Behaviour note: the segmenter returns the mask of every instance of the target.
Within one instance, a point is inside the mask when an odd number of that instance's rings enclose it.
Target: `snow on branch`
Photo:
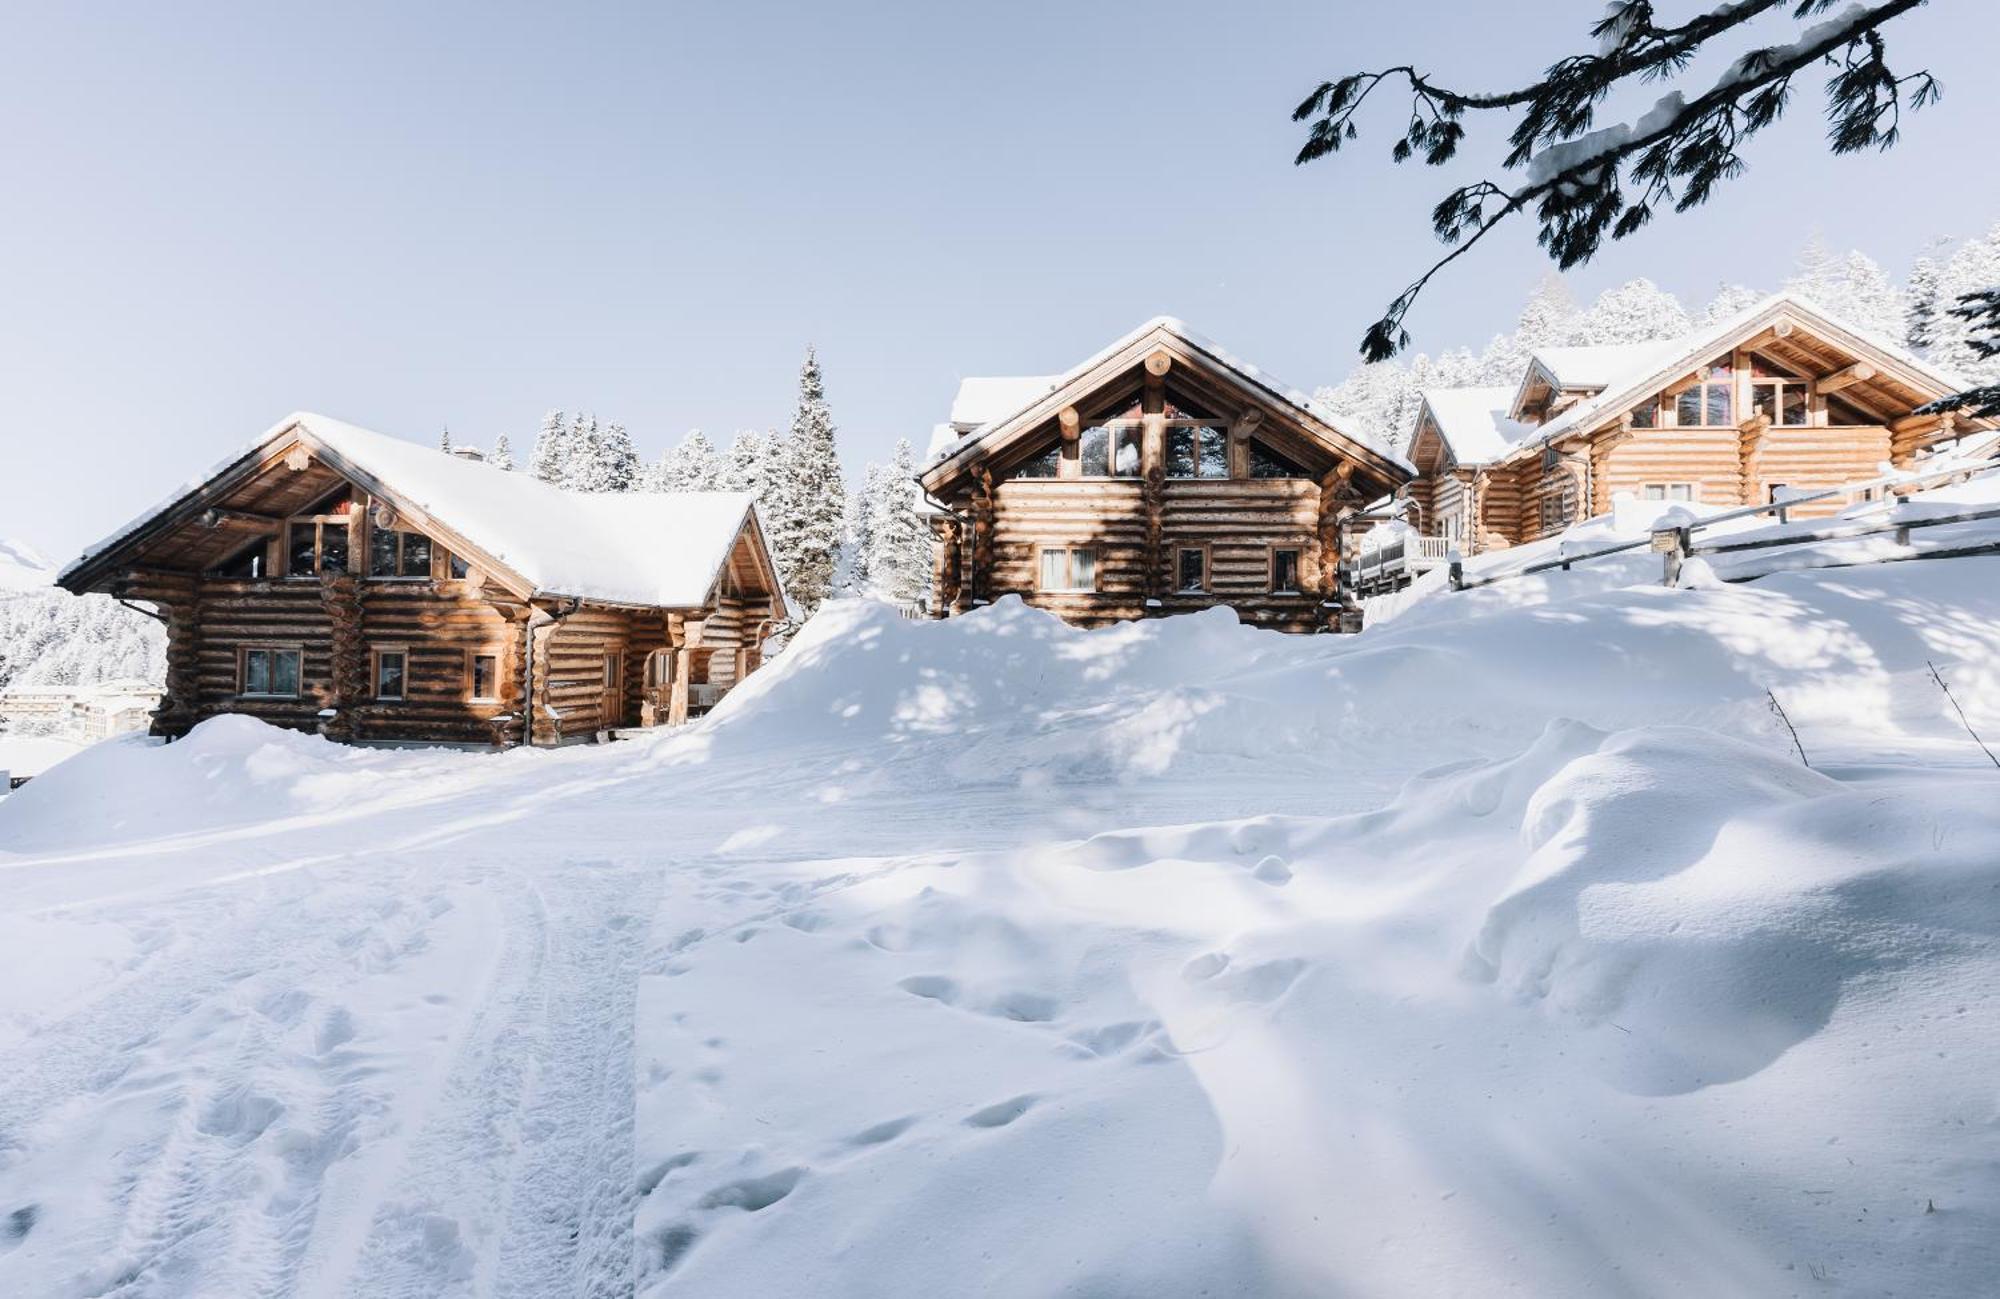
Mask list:
[[[1663,202],[1683,211],[1707,201],[1717,183],[1742,174],[1741,145],[1784,113],[1795,74],[1820,60],[1836,68],[1827,84],[1830,150],[1839,154],[1897,143],[1902,106],[1923,107],[1936,100],[1939,86],[1927,71],[1898,77],[1888,65],[1880,28],[1927,0],[1851,3],[1834,16],[1804,27],[1790,44],[1750,48],[1700,94],[1670,91],[1635,121],[1597,127],[1596,108],[1616,88],[1678,76],[1705,45],[1772,9],[1787,5],[1800,23],[1833,7],[1837,0],[1731,0],[1676,26],[1658,26],[1651,0],[1611,0],[1592,32],[1597,50],[1560,59],[1534,85],[1497,93],[1468,93],[1440,86],[1407,64],[1322,83],[1295,109],[1293,120],[1312,123],[1294,162],[1301,165],[1337,152],[1360,134],[1355,117],[1383,83],[1405,82],[1411,95],[1410,122],[1391,150],[1397,164],[1421,153],[1427,165],[1442,165],[1457,155],[1471,111],[1520,111],[1503,165],[1523,172],[1519,185],[1484,179],[1448,192],[1432,211],[1433,232],[1451,249],[1397,297],[1365,336],[1361,351],[1368,361],[1386,360],[1410,342],[1402,321],[1429,280],[1511,215],[1532,208],[1548,255],[1565,269],[1589,260],[1608,238],[1621,240],[1644,226]]]
[[[1973,330],[1965,345],[1981,359],[2000,357],[2000,287],[1962,295],[1950,310],[1951,315],[1967,322]],[[1980,418],[2000,418],[2000,382],[1976,387],[1919,407],[1917,413],[1931,413],[1962,410]]]

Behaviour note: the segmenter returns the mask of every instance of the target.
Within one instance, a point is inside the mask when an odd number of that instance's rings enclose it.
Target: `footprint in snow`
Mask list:
[[[1251,873],[1257,880],[1274,887],[1282,886],[1290,882],[1293,877],[1293,872],[1283,858],[1275,855],[1267,855],[1257,862]]]
[[[1227,968],[1230,962],[1229,954],[1219,952],[1210,952],[1198,956],[1190,960],[1182,969],[1183,978],[1190,982],[1198,982],[1213,978]]]
[[[791,1194],[807,1171],[803,1166],[793,1166],[759,1177],[747,1178],[723,1184],[709,1191],[696,1203],[700,1209],[739,1208],[749,1212],[759,1212],[781,1201]]]
[[[845,1144],[857,1148],[877,1146],[894,1140],[916,1123],[916,1116],[905,1116],[878,1123],[847,1138]]]
[[[987,1106],[968,1115],[963,1121],[967,1126],[982,1128],[999,1128],[1013,1123],[1029,1111],[1040,1097],[1033,1094],[1025,1094]]]

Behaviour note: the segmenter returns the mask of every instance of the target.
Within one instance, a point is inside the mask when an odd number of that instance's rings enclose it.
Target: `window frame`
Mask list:
[[[289,516],[285,521],[281,538],[284,575],[285,580],[316,580],[328,571],[352,574],[354,570],[351,518],[350,514],[321,514]],[[292,571],[293,544],[292,537],[294,530],[303,527],[312,527],[314,535],[312,572],[296,573]],[[325,529],[337,526],[347,537],[347,563],[343,568],[328,570],[325,566]]]
[[[400,644],[370,646],[370,697],[373,702],[392,703],[408,702],[410,697],[410,674],[411,658],[408,645]],[[383,659],[389,656],[399,657],[401,661],[401,692],[393,696],[381,693]]]
[[[1229,425],[1219,420],[1185,417],[1163,419],[1162,467],[1167,481],[1227,481],[1235,478],[1231,462]],[[1190,449],[1195,472],[1191,474],[1174,474],[1168,467],[1171,463],[1173,434],[1178,431],[1194,434]],[[1200,431],[1214,431],[1221,438],[1222,472],[1218,474],[1201,473],[1202,463]]]
[[[1699,483],[1692,481],[1657,482],[1641,483],[1639,499],[1648,502],[1675,503],[1700,503]],[[1686,495],[1674,496],[1675,489],[1683,489]],[[1650,495],[1656,490],[1660,492],[1659,496]]]
[[[428,534],[416,529],[370,527],[365,579],[371,581],[419,582],[436,580],[438,554],[446,554],[448,572],[451,553]],[[407,574],[403,572],[406,540],[412,537],[422,538],[428,545],[430,550],[426,572],[419,574]],[[395,537],[395,553],[394,572],[386,574],[374,573],[374,549],[377,537],[385,534]]]
[[[1669,399],[1674,417],[1673,428],[1729,429],[1739,427],[1744,417],[1737,409],[1737,388],[1741,373],[1735,368],[1732,357],[1726,356],[1702,365],[1692,382],[1671,389],[1664,395]],[[1689,423],[1682,419],[1680,409],[1683,398],[1690,393],[1698,393],[1696,400],[1700,416],[1698,422]],[[1712,392],[1719,392],[1729,410],[1724,423],[1709,423]]]
[[[1175,542],[1173,546],[1173,595],[1212,595],[1212,555],[1210,542]],[[1199,553],[1200,557],[1200,577],[1197,585],[1192,588],[1181,584],[1181,569],[1182,557],[1189,552]]]
[[[1267,548],[1267,593],[1275,595],[1304,595],[1303,555],[1305,547],[1296,543],[1272,543]],[[1278,555],[1291,554],[1294,585],[1287,587],[1278,584],[1279,569]]]
[[[1144,419],[1115,418],[1098,420],[1088,423],[1080,430],[1078,438],[1078,477],[1098,481],[1137,481],[1142,480],[1145,468],[1144,443]],[[1106,440],[1106,473],[1094,473],[1089,470],[1087,444],[1093,432],[1103,432]],[[1132,473],[1127,474],[1116,471],[1121,440],[1131,438],[1138,458]]]
[[[303,645],[298,643],[270,642],[253,642],[236,646],[236,697],[240,699],[279,700],[304,698]],[[248,690],[248,675],[249,657],[253,652],[269,655],[291,655],[297,663],[294,672],[295,687],[291,692],[254,691]],[[267,666],[267,677],[271,674]]]
[[[480,650],[468,649],[465,653],[465,696],[468,703],[499,703],[501,684],[501,654],[496,650]],[[477,661],[483,658],[493,661],[492,690],[491,694],[481,694],[478,690]]]
[[[1096,594],[1099,590],[1100,571],[1098,548],[1094,545],[1074,545],[1065,543],[1058,545],[1041,545],[1037,547],[1036,579],[1038,591],[1053,594]],[[1047,555],[1058,554],[1063,556],[1063,573],[1065,586],[1046,586]],[[1085,553],[1090,555],[1090,584],[1086,586],[1076,585],[1076,554]]]

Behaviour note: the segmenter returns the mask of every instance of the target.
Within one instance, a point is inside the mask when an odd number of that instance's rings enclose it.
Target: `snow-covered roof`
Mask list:
[[[1424,389],[1421,396],[1435,427],[1444,439],[1454,460],[1461,465],[1483,465],[1504,456],[1513,446],[1536,430],[1509,417],[1515,389],[1502,386]]]
[[[952,402],[949,421],[964,432],[1006,416],[1055,388],[1061,376],[1033,376],[967,377],[962,379]]]
[[[1156,331],[1168,334],[1259,388],[1276,401],[1295,408],[1395,466],[1413,474],[1415,470],[1389,444],[1353,427],[1324,403],[1242,359],[1189,327],[1183,320],[1169,316],[1157,316],[1145,322],[1060,375],[1048,378],[996,380],[991,383],[1020,385],[1014,406],[988,417],[932,458],[932,463],[958,455],[999,426],[1011,422],[1053,393],[1092,371]],[[960,424],[955,401],[953,425]]]
[[[1899,342],[1848,323],[1808,299],[1791,292],[1780,292],[1708,327],[1666,342],[1636,346],[1650,348],[1608,379],[1600,391],[1573,406],[1537,430],[1532,442],[1539,444],[1572,431],[1671,382],[1744,333],[1784,314],[1798,315],[1828,334],[1844,335],[1912,373],[1942,394],[1960,391],[1970,386],[1970,380],[1915,355]]]
[[[1665,352],[1673,350],[1679,340],[1654,340],[1644,342],[1570,346],[1540,347],[1533,350],[1532,359],[1564,389],[1605,387],[1622,376],[1657,359]]]
[[[538,596],[567,597],[647,607],[686,608],[703,605],[740,532],[755,512],[753,495],[741,492],[581,493],[555,488],[526,473],[513,472],[315,414],[297,413],[280,422],[248,448],[189,486],[197,489],[250,454],[292,433],[380,483],[400,504],[423,511],[522,580]],[[185,489],[90,549],[64,570],[64,578],[133,533],[188,493]]]

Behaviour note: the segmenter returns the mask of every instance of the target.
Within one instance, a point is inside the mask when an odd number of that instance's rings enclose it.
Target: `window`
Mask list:
[[[348,521],[343,517],[330,518],[296,519],[287,524],[287,574],[293,577],[309,577],[325,572],[345,572],[348,567]]]
[[[1043,548],[1040,554],[1040,588],[1045,591],[1093,592],[1096,588],[1096,553],[1093,548],[1083,547],[1052,548]]]
[[[1023,478],[1051,479],[1059,476],[1060,445],[1050,447],[1043,453],[1023,463],[1016,471],[1015,476]]]
[[[1542,459],[1542,467],[1544,471],[1555,469],[1560,465],[1561,455],[1555,446],[1550,445],[1544,448]]]
[[[1170,478],[1225,478],[1229,477],[1228,436],[1225,429],[1209,425],[1173,424],[1168,427],[1166,434],[1166,473]]]
[[[259,539],[214,569],[210,575],[221,578],[248,579],[260,579],[268,576],[268,539]]]
[[[1297,593],[1299,589],[1300,550],[1296,548],[1274,548],[1271,553],[1271,590],[1275,593]]]
[[[498,699],[498,689],[499,661],[497,655],[475,653],[470,656],[469,682],[470,698],[475,701],[494,701]]]
[[[1142,426],[1136,423],[1094,424],[1080,434],[1081,474],[1085,477],[1105,477],[1136,478],[1140,474]]]
[[[1726,358],[1709,364],[1702,380],[1675,395],[1677,425],[1685,427],[1733,427],[1733,372]]]
[[[1765,416],[1773,425],[1802,426],[1809,424],[1808,389],[1807,381],[1760,357],[1753,357],[1751,368],[1751,398],[1753,414]]]
[[[1249,447],[1249,477],[1262,479],[1279,478],[1301,478],[1310,476],[1301,467],[1266,447],[1259,441],[1252,438]]]
[[[1656,398],[1636,406],[1631,412],[1631,427],[1649,429],[1660,427],[1660,401]]]
[[[383,701],[400,701],[406,698],[407,678],[407,651],[401,648],[375,650],[372,676],[374,698]]]
[[[463,558],[455,554],[447,553],[448,571],[451,578],[457,580],[464,580],[470,576],[470,564]]]
[[[427,578],[431,577],[431,540],[421,533],[377,528],[371,533],[370,542],[369,575],[373,578]]]
[[[297,698],[300,693],[300,671],[301,653],[300,649],[266,646],[247,646],[239,652],[239,694],[248,696]]]
[[[1543,497],[1540,503],[1540,516],[1541,528],[1544,533],[1558,531],[1567,526],[1568,521],[1566,503],[1561,497]]]
[[[1640,498],[1647,501],[1694,501],[1696,497],[1693,483],[1653,483],[1643,485]]]
[[[1208,553],[1205,546],[1183,546],[1176,549],[1176,591],[1184,593],[1198,593],[1206,590],[1208,582]]]

